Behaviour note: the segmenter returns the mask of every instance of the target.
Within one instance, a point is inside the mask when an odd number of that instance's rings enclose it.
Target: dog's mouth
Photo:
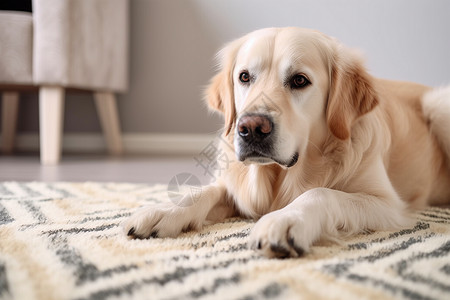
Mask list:
[[[299,156],[298,152],[296,152],[292,155],[290,159],[286,160],[281,160],[277,158],[270,156],[268,156],[263,153],[262,153],[254,151],[253,152],[244,154],[239,156],[239,160],[243,162],[245,164],[255,163],[261,165],[266,165],[276,163],[284,167],[289,168],[293,166],[297,163]]]

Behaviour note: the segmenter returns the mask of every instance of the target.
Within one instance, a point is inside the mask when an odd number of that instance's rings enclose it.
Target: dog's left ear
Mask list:
[[[224,115],[225,123],[225,135],[227,135],[231,130],[234,123],[235,115],[234,97],[233,86],[227,70],[223,70],[215,75],[212,79],[205,93],[205,99],[207,102],[209,107],[216,111],[220,112]]]
[[[229,44],[218,53],[219,65],[220,70],[212,79],[209,85],[205,91],[204,97],[209,107],[224,114],[225,124],[225,135],[228,135],[232,129],[236,116],[236,111],[234,101],[234,97],[233,72],[237,53],[244,40],[243,37]]]
[[[326,116],[328,126],[333,135],[342,140],[350,139],[351,133],[351,129],[356,120],[373,109],[378,103],[377,94],[373,85],[373,80],[370,74],[366,70],[358,54],[339,46],[334,55],[331,64],[331,83],[327,107]]]

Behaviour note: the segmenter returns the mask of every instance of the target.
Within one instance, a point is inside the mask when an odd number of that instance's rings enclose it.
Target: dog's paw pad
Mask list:
[[[130,237],[134,236],[135,231],[135,227],[131,227],[127,233],[127,236],[132,236]]]
[[[271,244],[270,247],[270,249],[273,255],[278,258],[288,258],[290,255],[290,250],[281,245],[277,244]]]
[[[301,247],[297,245],[296,244],[293,238],[289,238],[288,241],[288,243],[293,250],[295,251],[299,258],[300,257],[304,255],[306,251]]]

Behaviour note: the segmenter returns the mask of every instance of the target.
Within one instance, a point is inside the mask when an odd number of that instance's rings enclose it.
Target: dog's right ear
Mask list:
[[[228,45],[219,52],[217,56],[219,60],[219,73],[214,76],[211,81],[205,92],[205,99],[209,107],[224,114],[225,124],[225,135],[228,135],[234,125],[236,116],[236,111],[234,101],[234,97],[233,72],[237,53],[243,41],[241,38]]]

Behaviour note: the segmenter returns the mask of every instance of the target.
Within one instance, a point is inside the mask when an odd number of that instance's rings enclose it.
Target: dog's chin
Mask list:
[[[263,165],[277,164],[284,168],[289,168],[293,166],[298,162],[299,155],[296,151],[288,160],[284,160],[273,157],[266,156],[262,154],[256,153],[252,153],[244,156],[240,156],[239,159],[241,161],[245,164],[248,165],[252,164]]]

